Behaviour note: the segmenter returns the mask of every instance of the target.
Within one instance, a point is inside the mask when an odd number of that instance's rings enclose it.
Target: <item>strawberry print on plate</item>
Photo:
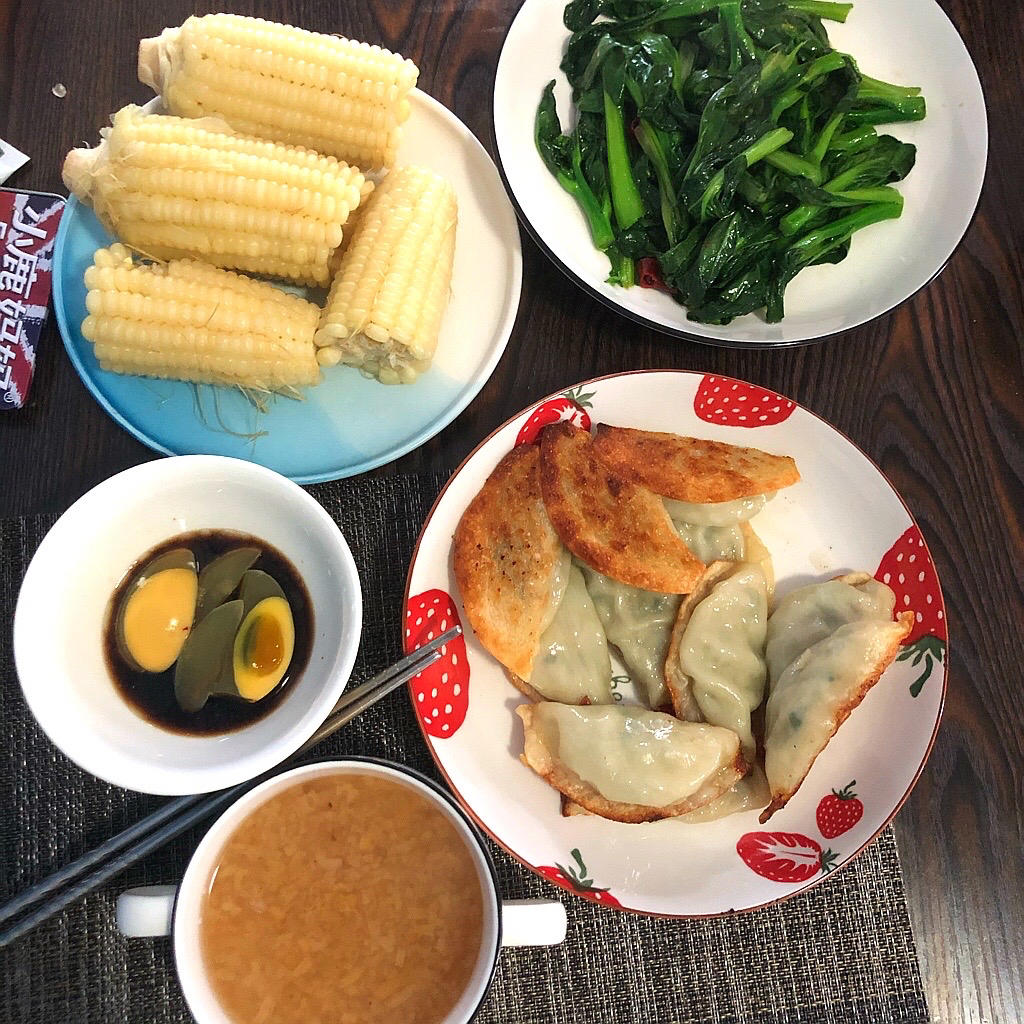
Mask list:
[[[560,864],[539,866],[533,869],[558,886],[593,902],[621,909],[621,903],[605,888],[597,887],[589,876],[578,848],[571,851],[572,862],[568,867]]]
[[[769,904],[821,882],[850,861],[886,825],[916,780],[934,740],[945,690],[945,630],[938,627],[941,595],[924,547],[910,548],[908,539],[903,561],[926,573],[927,590],[901,590],[918,576],[891,577],[900,607],[908,594],[927,648],[915,667],[917,652],[891,666],[818,757],[799,792],[771,821],[776,831],[759,830],[756,809],[703,824],[671,819],[634,826],[583,814],[562,816],[559,795],[520,761],[524,735],[514,709],[525,700],[469,629],[452,665],[413,681],[409,691],[432,756],[461,803],[486,833],[536,873],[582,898],[645,913],[685,917],[737,912]],[[602,423],[709,438],[794,457],[801,472],[800,482],[779,492],[751,522],[772,555],[779,597],[797,585],[854,571],[882,569],[895,540],[917,529],[906,506],[871,460],[821,418],[768,388],[723,377],[683,371],[648,371],[602,377],[537,400],[486,438],[449,480],[423,528],[407,581],[407,645],[422,641],[430,607],[450,621],[466,621],[452,570],[452,537],[464,511],[501,458],[518,443],[534,443],[543,424],[567,418],[585,430]],[[619,658],[613,658],[614,696],[619,704],[637,703],[635,688]],[[907,693],[924,668],[930,651],[932,671],[916,699]],[[856,779],[848,800],[827,799],[819,829],[818,805]],[[464,684],[451,670],[467,671]]]
[[[416,710],[425,731],[432,737],[448,738],[457,731],[465,719],[468,706],[470,672],[464,637],[457,637],[455,641],[440,647],[440,659],[412,679],[410,685],[413,691]],[[411,653],[461,622],[451,597],[443,591],[435,589],[410,598],[406,605],[405,651]]]
[[[936,665],[944,663],[948,635],[943,601],[935,568],[919,528],[912,524],[885,554],[874,577],[889,586],[896,595],[896,614],[908,608],[915,611],[915,624],[899,656],[900,661],[911,661],[912,666],[921,670],[909,688],[910,695],[917,698]]]
[[[786,420],[796,407],[794,402],[774,392],[731,378],[711,375],[706,375],[701,382],[694,401],[694,411],[701,420],[711,423],[750,428],[776,425]]]
[[[847,832],[855,826],[863,816],[864,808],[862,801],[858,798],[854,789],[856,783],[854,779],[841,789],[832,791],[819,802],[816,812],[816,819],[819,830],[824,838],[829,839],[835,838]]]
[[[533,410],[520,430],[516,438],[516,444],[533,443],[538,441],[541,430],[549,424],[565,420],[586,430],[591,429],[591,421],[588,411],[593,393],[585,393],[582,387],[546,400]]]
[[[758,875],[771,881],[785,883],[798,883],[807,881],[822,873],[826,873],[835,867],[835,854],[830,850],[824,850],[817,841],[799,834],[784,832],[750,832],[741,837],[737,844],[737,851],[746,865]]]

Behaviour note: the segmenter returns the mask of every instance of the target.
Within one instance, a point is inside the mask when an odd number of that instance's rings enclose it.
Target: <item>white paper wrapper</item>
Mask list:
[[[5,141],[0,138],[0,183],[4,182],[15,171],[29,161],[29,157]]]

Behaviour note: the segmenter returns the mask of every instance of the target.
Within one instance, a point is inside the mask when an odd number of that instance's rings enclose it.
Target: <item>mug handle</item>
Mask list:
[[[567,931],[567,920],[565,908],[561,902],[541,899],[504,900],[501,905],[502,921],[502,947],[535,946],[550,946],[559,944],[564,941]]]
[[[171,885],[154,885],[128,889],[118,896],[116,908],[116,923],[119,931],[126,937],[134,938],[166,936],[171,934],[174,904],[178,887]]]
[[[538,899],[508,900],[502,903],[502,945],[507,947],[524,946],[547,946],[560,944],[565,939],[567,931],[567,919],[564,906],[561,902]],[[173,909],[178,887],[169,885],[155,885],[129,889],[119,895],[116,908],[116,921],[119,932],[130,938],[168,936],[172,929]]]

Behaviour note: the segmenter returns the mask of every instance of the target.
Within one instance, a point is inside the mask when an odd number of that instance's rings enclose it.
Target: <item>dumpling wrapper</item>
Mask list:
[[[697,824],[714,821],[732,815],[762,808],[770,801],[770,790],[763,770],[755,764],[748,775],[741,779],[721,796],[694,810],[681,815],[675,816],[673,820],[691,824]],[[569,817],[581,815],[594,816],[586,809],[562,795],[562,816]]]
[[[755,763],[748,775],[741,779],[720,797],[680,817],[680,821],[695,824],[713,821],[736,814],[764,808],[770,799],[770,791],[765,774],[761,767]]]
[[[553,620],[542,634],[529,681],[508,673],[511,682],[532,700],[547,700],[570,704],[611,704],[614,700],[611,684],[611,663],[603,625],[578,567],[571,564],[568,574],[568,583]]]
[[[679,595],[665,595],[621,583],[579,562],[587,587],[610,643],[615,646],[631,679],[640,685],[648,708],[665,710],[672,702],[665,680],[665,667],[672,631],[682,599]],[[709,562],[722,560],[735,562],[748,561],[757,565],[765,576],[768,599],[772,593],[774,578],[770,554],[747,522],[731,527],[692,527],[687,533],[686,524],[675,523],[677,530],[698,557]]]
[[[549,627],[561,602],[568,579],[570,555],[560,541],[546,513],[540,489],[538,448],[533,445],[516,446],[501,460],[463,514],[454,535],[454,572],[468,620],[484,647],[511,672],[528,681],[543,633]]]
[[[719,503],[775,491],[798,482],[801,476],[792,457],[775,455],[756,449],[704,439],[691,438],[669,433],[649,431],[599,424],[594,438],[595,452],[606,464],[620,475],[665,497],[696,504]]]
[[[852,573],[824,582],[807,585],[790,592],[782,599],[769,620],[766,651],[770,680],[778,680],[785,668],[802,652],[846,624],[867,619],[892,621],[896,598],[890,588],[865,573]]]
[[[738,561],[743,559],[745,547],[745,539],[741,523],[728,526],[700,525],[673,519],[673,524],[681,539],[700,561],[706,564],[719,560]]]
[[[744,537],[744,548],[743,561],[757,566],[761,569],[766,582],[768,599],[770,605],[774,595],[775,580],[773,560],[770,552],[749,523],[743,523],[739,525]]]
[[[757,750],[750,717],[763,701],[767,672],[764,655],[768,616],[767,584],[759,565],[718,562],[710,566],[693,592],[682,603],[673,629],[665,666],[665,678],[676,715],[683,720],[702,721],[730,729],[739,736],[744,757],[753,762]]]
[[[774,491],[719,503],[697,504],[679,501],[669,498],[662,498],[666,509],[674,522],[707,527],[724,527],[737,526],[751,519],[762,510],[769,499],[774,496]]]
[[[581,561],[607,576],[646,590],[670,594],[689,593],[705,567],[679,537],[659,496],[609,469],[595,455],[589,433],[569,423],[563,422],[546,426],[541,435],[540,485],[547,513],[560,539]]]
[[[771,680],[765,718],[765,766],[773,800],[760,817],[762,824],[790,800],[829,741],[894,659],[913,626],[915,612],[908,610],[891,619],[893,601],[875,587],[865,587],[868,578],[859,575],[845,579],[861,579],[860,587],[839,579],[805,589],[787,595],[769,621],[769,642],[772,653]],[[842,587],[870,596],[866,603],[844,592]],[[793,652],[794,658],[786,665],[782,659]],[[781,613],[781,624],[771,622]],[[809,644],[800,649],[803,639]]]
[[[673,523],[680,536],[694,554],[707,565],[717,561],[743,561],[758,565],[765,576],[770,601],[774,591],[774,570],[771,555],[766,546],[747,521],[730,526],[696,525],[673,519]]]
[[[648,706],[653,709],[663,709],[671,703],[665,683],[663,669],[672,629],[681,599],[679,595],[657,593],[622,583],[579,563],[587,589],[609,642],[616,647],[631,678],[640,685]]]
[[[572,707],[552,702],[521,706],[515,710],[524,723],[525,745],[522,760],[564,796],[590,812],[612,820],[634,823],[653,821],[695,810],[724,794],[750,770],[739,751],[739,740],[733,732],[710,725],[682,722],[664,713],[617,705],[598,707]]]

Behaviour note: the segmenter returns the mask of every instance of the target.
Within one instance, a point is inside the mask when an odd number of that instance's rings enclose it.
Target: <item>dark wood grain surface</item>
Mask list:
[[[945,589],[952,643],[950,685],[943,726],[926,772],[898,818],[898,835],[932,1017],[939,1022],[1014,1022],[1024,1020],[1024,675],[1024,402],[1022,260],[1024,249],[1024,126],[1020,99],[1024,4],[942,0],[979,67],[988,106],[992,142],[985,191],[972,228],[940,277],[897,311],[819,346],[766,352],[732,351],[672,340],[628,322],[590,299],[559,273],[524,233],[523,301],[508,351],[477,400],[435,440],[378,473],[453,468],[487,432],[535,398],[598,374],[636,368],[673,367],[732,374],[787,394],[837,425],[880,464],[913,510],[931,546]],[[67,148],[95,138],[96,129],[118,105],[148,98],[135,76],[135,42],[197,11],[225,8],[380,42],[417,60],[421,86],[455,111],[492,153],[491,92],[497,57],[517,0],[433,0],[365,0],[355,3],[284,0],[216,4],[35,0],[0,4],[0,133],[33,158],[8,184],[61,192],[60,167]],[[111,421],[89,396],[68,361],[52,322],[43,335],[31,402],[23,411],[0,413],[0,515],[59,509],[110,474],[154,456]],[[50,91],[60,81],[68,91],[62,100]]]

